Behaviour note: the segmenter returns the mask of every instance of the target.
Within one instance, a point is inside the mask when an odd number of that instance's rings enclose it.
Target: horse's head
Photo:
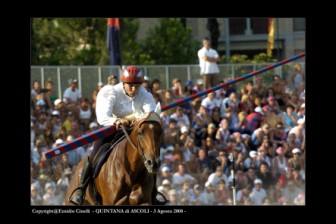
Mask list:
[[[138,121],[133,131],[136,136],[137,148],[139,154],[143,161],[145,166],[149,173],[157,173],[159,166],[159,158],[160,148],[162,141],[162,131],[161,120],[159,116],[155,112],[151,112],[146,114],[145,118]]]

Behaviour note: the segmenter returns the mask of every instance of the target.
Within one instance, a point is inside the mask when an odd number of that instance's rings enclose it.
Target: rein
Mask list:
[[[124,126],[125,125],[121,125],[121,128],[125,135],[128,141],[134,149],[137,153],[138,151],[138,149],[132,141],[129,135]],[[144,151],[143,149],[141,154],[140,154],[143,161],[146,166],[146,160],[144,155]],[[139,145],[140,147],[140,144]]]

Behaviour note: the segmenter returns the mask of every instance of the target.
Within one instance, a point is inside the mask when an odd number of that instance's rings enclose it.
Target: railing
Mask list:
[[[65,90],[69,86],[68,79],[78,79],[78,87],[84,97],[90,98],[92,93],[97,87],[98,82],[106,83],[108,76],[113,75],[120,77],[121,71],[120,66],[31,66],[31,87],[34,80],[40,81],[42,89],[47,80],[51,79],[54,84],[52,95],[61,99]],[[171,81],[175,78],[179,78],[184,86],[186,80],[192,80],[195,85],[197,79],[201,78],[200,73],[200,69],[198,65],[150,65],[146,66],[140,66],[148,77],[150,81],[154,79],[160,79],[162,88],[171,88]],[[219,64],[220,74],[220,80],[223,81],[229,78],[234,78],[255,71],[273,63],[262,63],[260,64]],[[272,70],[259,75],[257,76],[264,78],[265,87],[272,82],[273,75],[277,74],[287,79],[289,87],[291,84],[288,78],[289,78],[293,70],[293,65],[298,62],[293,62],[286,65],[278,67]],[[246,83],[247,81],[237,84],[237,89]],[[299,62],[304,66],[305,66],[305,62]],[[255,76],[251,79],[255,82]]]

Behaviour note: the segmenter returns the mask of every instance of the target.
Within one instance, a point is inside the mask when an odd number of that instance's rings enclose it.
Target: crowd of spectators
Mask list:
[[[233,205],[233,187],[236,193],[236,204],[241,205],[305,205],[305,83],[303,77],[295,78],[297,71],[293,76],[293,85],[287,85],[287,81],[274,74],[273,82],[266,86],[263,79],[259,76],[255,82],[246,80],[238,91],[234,84],[161,113],[162,123],[165,130],[160,154],[161,165],[157,180],[158,190],[166,196],[170,205]],[[53,81],[47,80],[46,89],[41,89],[39,81],[33,82],[31,110],[31,205],[62,205],[65,194],[77,165],[92,149],[92,143],[49,160],[44,159],[43,152],[58,145],[92,131],[98,127],[95,115],[95,101],[97,93],[104,84],[98,83],[97,88],[89,98],[82,95],[77,87],[77,80],[69,80],[69,88],[65,90],[63,98],[59,99],[52,95]],[[195,84],[190,79],[183,85],[179,79],[173,79],[171,89],[163,89],[158,79],[149,80],[146,76],[144,87],[153,94],[154,99],[164,105],[204,90],[203,82],[200,78]],[[107,81],[107,85],[114,85],[119,82],[118,77],[110,76]],[[234,168],[235,186],[231,173]],[[228,158],[233,155],[233,162]]]

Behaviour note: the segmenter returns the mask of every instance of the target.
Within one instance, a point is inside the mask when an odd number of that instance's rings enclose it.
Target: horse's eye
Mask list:
[[[142,137],[143,135],[143,134],[142,130],[138,130],[137,135],[138,133],[138,136]]]

